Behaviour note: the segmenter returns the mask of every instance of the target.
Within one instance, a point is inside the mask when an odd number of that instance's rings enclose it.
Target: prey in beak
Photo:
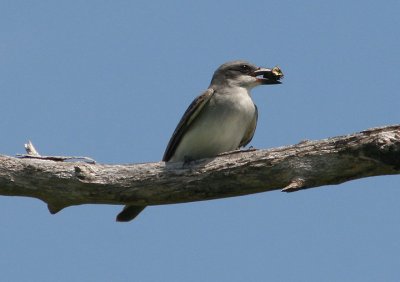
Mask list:
[[[261,84],[264,85],[279,84],[283,83],[280,80],[284,77],[283,73],[279,67],[275,65],[275,67],[271,69],[267,68],[260,68],[251,73],[252,76],[256,77],[257,81]]]

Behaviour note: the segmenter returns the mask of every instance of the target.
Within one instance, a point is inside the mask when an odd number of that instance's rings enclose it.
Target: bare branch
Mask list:
[[[125,165],[110,165],[76,162],[57,162],[46,159],[23,159],[5,156],[0,156],[0,195],[35,197],[46,202],[51,213],[55,213],[68,206],[83,204],[128,204],[140,206],[169,204],[213,199],[243,195],[280,189],[289,192],[326,185],[336,184],[359,178],[400,173],[400,125],[396,125],[366,130],[355,134],[314,141],[305,141],[296,145],[265,150],[255,150],[223,155],[215,158],[201,160],[188,164],[163,162]]]
[[[29,139],[28,143],[24,144],[24,146],[28,156],[40,156],[40,155],[30,140]]]
[[[40,155],[30,140],[28,143],[24,145],[27,154],[17,154],[17,157],[21,158],[25,158],[38,159],[44,160],[61,161],[61,162],[68,161],[81,161],[89,163],[94,164],[97,162],[91,158],[87,157],[77,156],[44,156]]]

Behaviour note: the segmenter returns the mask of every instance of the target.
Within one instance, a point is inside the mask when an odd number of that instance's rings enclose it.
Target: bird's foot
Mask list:
[[[182,168],[184,168],[191,165],[191,164],[196,160],[189,156],[184,156],[183,162],[182,164]]]

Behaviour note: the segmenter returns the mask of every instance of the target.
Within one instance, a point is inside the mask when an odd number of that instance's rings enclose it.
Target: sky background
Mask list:
[[[208,86],[213,72],[221,63],[236,59],[246,59],[258,65],[269,67],[279,65],[285,74],[284,85],[254,88],[253,97],[259,109],[258,127],[251,145],[257,148],[268,148],[293,144],[305,139],[318,139],[357,132],[368,128],[399,123],[400,1],[208,1],[1,1],[0,5],[0,154],[11,155],[24,152],[23,145],[29,138],[43,155],[80,155],[92,157],[101,163],[116,164],[159,161],[177,123],[190,102]],[[400,281],[400,179],[398,175],[357,180],[342,184],[288,194],[278,191],[227,199],[147,208],[136,220],[128,224],[116,223],[114,218],[123,206],[89,205],[68,208],[56,215],[50,215],[45,204],[37,199],[14,197],[0,197],[0,271],[2,281],[336,281]]]

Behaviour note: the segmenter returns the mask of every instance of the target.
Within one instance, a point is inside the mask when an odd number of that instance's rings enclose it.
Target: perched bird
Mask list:
[[[248,144],[251,140],[254,134],[256,126],[258,113],[257,108],[252,99],[249,91],[256,86],[266,84],[280,84],[278,77],[271,74],[274,70],[258,67],[245,61],[234,61],[223,64],[215,71],[209,88],[201,95],[195,99],[186,111],[174,132],[163,156],[163,161],[170,162],[201,159],[202,158],[213,157],[224,152],[235,150]]]
[[[187,109],[176,128],[168,144],[162,160],[168,162],[190,161],[205,158],[214,157],[221,153],[238,149],[248,144],[253,137],[256,127],[258,115],[258,110],[251,97],[250,93],[251,89],[258,85],[279,84],[283,75],[278,67],[270,69],[256,66],[246,61],[232,61],[222,65],[215,71],[208,89],[194,100]],[[136,217],[145,207],[127,205],[117,217],[117,221],[129,221]]]

